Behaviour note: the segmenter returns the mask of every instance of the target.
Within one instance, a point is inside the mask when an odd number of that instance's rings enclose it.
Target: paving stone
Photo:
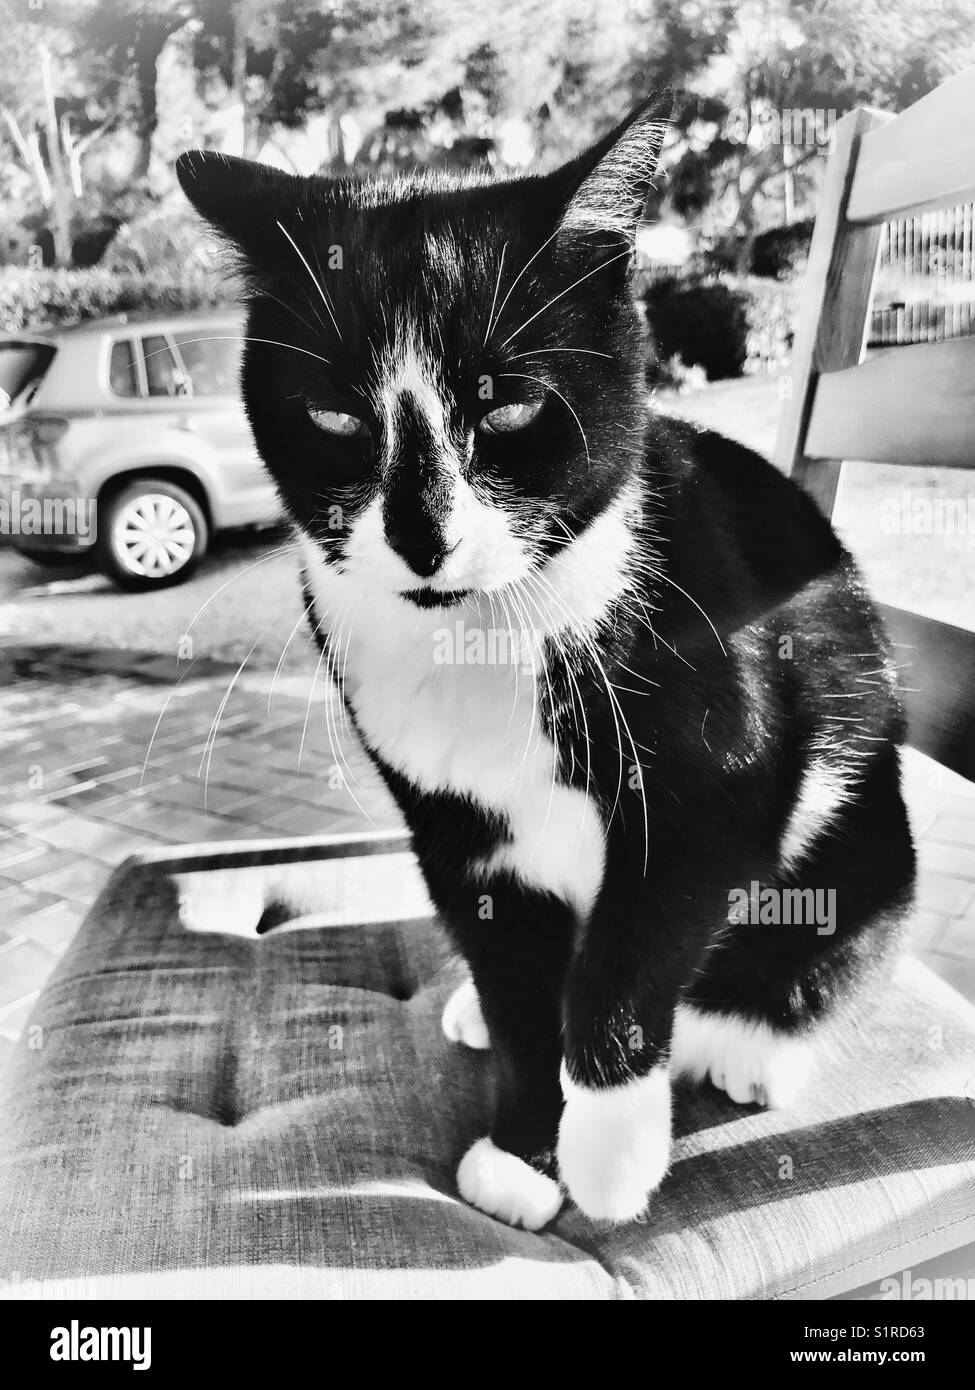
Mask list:
[[[917,954],[937,946],[952,919],[948,915],[917,908],[912,915],[909,927],[909,933],[911,948]]]
[[[19,864],[44,853],[45,847],[42,841],[22,833],[15,833],[0,842],[0,874],[11,876],[12,869]]]
[[[956,879],[964,879],[975,883],[975,847],[970,848],[963,846],[947,845],[928,837],[920,846],[919,857],[923,872],[928,872]]]
[[[975,1000],[975,960],[962,959],[952,955],[948,955],[935,951],[929,951],[922,957],[932,970],[969,1000]]]
[[[308,835],[320,835],[326,833],[345,833],[349,831],[373,829],[365,816],[323,816],[322,812],[312,807],[296,806],[287,810],[266,818],[263,822],[268,828],[279,833],[301,836]]]
[[[128,852],[127,841],[132,838],[114,824],[86,817],[65,815],[57,823],[50,823],[36,827],[35,832],[36,837],[57,848],[93,859],[106,866],[114,865]],[[136,809],[126,804],[126,809],[131,811]]]
[[[235,822],[227,818],[211,817],[187,809],[159,806],[150,809],[139,821],[139,829],[151,829],[161,838],[172,844],[189,843],[246,837],[249,828],[241,822]]]
[[[57,807],[29,799],[20,799],[14,802],[0,803],[0,823],[18,830],[24,830],[57,819],[61,813]]]
[[[30,884],[39,875],[56,871],[78,861],[78,857],[69,853],[42,843],[40,854],[36,854],[5,866],[3,870],[4,881],[22,885]]]
[[[919,907],[952,916],[962,913],[970,906],[975,895],[975,885],[969,882],[935,875],[928,876],[922,875],[919,881],[917,899]]]
[[[15,937],[20,934],[20,923],[32,913],[54,905],[62,900],[58,895],[17,885],[15,890],[4,894],[0,899],[0,925],[8,936]]]
[[[38,996],[40,987],[14,1001],[0,1008],[0,1039],[13,1044],[18,1040],[26,1024]]]
[[[967,915],[949,918],[938,938],[932,945],[937,951],[975,961],[975,919]]]
[[[12,1003],[41,988],[48,978],[54,962],[52,955],[43,947],[36,943],[23,939],[17,939],[0,947],[0,1007]]]
[[[957,814],[946,815],[941,813],[935,817],[931,829],[932,837],[941,842],[970,847],[975,854],[975,808],[971,816],[967,817]]]
[[[25,885],[31,891],[52,894],[58,898],[86,905],[90,904],[104,885],[110,872],[103,863],[96,860],[77,858],[73,863],[42,873]],[[20,931],[24,929],[21,922]]]

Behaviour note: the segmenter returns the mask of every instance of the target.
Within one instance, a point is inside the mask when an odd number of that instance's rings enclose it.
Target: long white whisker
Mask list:
[[[530,698],[531,709],[528,732],[523,755],[508,784],[509,786],[520,777],[530,756],[536,731],[537,716],[538,675],[533,644],[529,641],[528,648],[532,679],[532,688]],[[509,586],[506,598],[510,602],[520,628],[523,633],[527,630],[524,623],[524,618],[519,609],[513,590]],[[517,681],[520,659],[515,668]],[[521,653],[521,645],[519,641],[519,657]],[[509,630],[516,631],[512,626]]]
[[[558,227],[538,248],[522,268],[512,283],[499,308],[494,322],[496,326],[511,295],[522,277],[538,257],[558,234]]]
[[[553,634],[556,647],[562,657],[566,673],[573,695],[573,709],[578,697],[578,708],[581,715],[586,749],[586,779],[583,817],[580,823],[577,845],[580,844],[590,798],[592,771],[592,743],[585,706],[585,701],[572,667],[569,651],[557,630]],[[554,602],[561,611],[566,621],[567,629],[572,633],[571,618],[560,596],[545,576],[537,571],[530,577],[530,581],[544,596],[547,590],[548,602]]]
[[[360,813],[374,826],[376,822],[359,801],[352,788],[352,782],[359,782],[344,752],[337,714],[333,705],[333,695],[340,702],[343,718],[347,726],[348,716],[343,693],[344,679],[344,662],[341,685],[338,676],[338,661],[345,629],[345,620],[350,608],[346,604],[335,618],[331,620],[328,635],[321,641],[321,653],[307,704],[298,761],[300,765],[310,713],[323,658],[327,658],[326,679],[332,688],[325,706],[325,726],[334,765],[342,775],[343,784]],[[347,661],[352,634],[350,622],[344,650],[344,660]],[[319,636],[323,619],[313,628],[312,638]]]
[[[286,545],[276,548],[236,573],[223,583],[209,596],[199,608],[184,631],[183,636],[187,636],[202,614],[213,600],[231,584],[255,568],[273,559],[299,553],[300,547],[298,543],[292,542]],[[177,655],[177,668],[180,659]]]
[[[549,796],[544,819],[535,843],[527,857],[526,864],[530,862],[543,840],[550,819],[558,778],[560,762],[560,753],[558,739],[558,722],[553,687],[545,658],[544,645],[538,654],[547,689],[552,726],[552,741],[553,753]],[[534,601],[522,587],[521,581],[515,581],[518,594],[523,597],[528,605],[532,605]],[[528,617],[532,616],[529,608]]]
[[[628,257],[632,253],[627,249],[599,265],[579,278],[556,295],[526,320],[511,334],[501,344],[502,348],[515,338],[520,332],[560,299],[570,292],[573,288],[582,283],[596,273],[624,257]]]
[[[190,339],[181,340],[186,344],[207,341],[226,341],[253,342],[271,345],[294,351],[313,358],[329,366],[335,365],[320,355],[287,342],[248,335],[235,334],[237,335],[207,335]],[[169,351],[169,346],[144,354],[146,358]]]
[[[621,719],[625,728],[640,774],[640,784],[644,802],[646,854],[645,865],[648,858],[649,832],[643,780],[635,743],[618,700],[615,696],[612,684],[598,653],[594,640],[590,637],[581,637],[583,650],[597,670],[608,695],[610,703],[610,709],[616,730],[619,759],[619,771],[617,789],[612,810],[609,817],[610,823],[618,808],[622,790],[624,753],[622,743]],[[539,574],[538,579],[546,585],[555,600],[558,601],[558,596],[545,577]]]
[[[306,606],[300,614],[283,648],[272,677],[268,693],[267,708],[268,717],[271,717],[271,707],[274,690],[288,651],[302,623],[308,618],[310,608]]]
[[[516,662],[514,668],[514,686],[512,702],[506,732],[510,733],[518,705],[519,695],[519,672],[520,662]],[[506,631],[511,635],[514,631],[514,627],[503,588],[495,591],[503,614]],[[491,604],[493,613],[493,598]]]
[[[654,571],[653,576],[669,585],[689,600],[705,619],[712,631],[724,656],[729,654],[714,624],[706,612],[694,598],[665,574],[661,571]]]
[[[181,678],[167,696],[161,709],[149,741],[140,777],[140,787],[144,780],[149,763],[153,744],[165,714],[183,678]]]
[[[516,377],[533,381],[542,385],[561,399],[572,415],[582,436],[587,459],[587,466],[591,471],[591,460],[589,448],[585,433],[576,411],[565,397],[547,381],[525,373],[505,373],[499,374],[503,377]]]
[[[320,336],[320,327],[324,325],[320,315],[316,313],[319,329],[313,325],[291,305],[265,289],[261,289],[261,298],[272,301],[293,315],[314,336]]]
[[[493,326],[495,308],[499,292],[505,257],[509,243],[506,241],[503,247],[499,263],[499,268],[486,331],[484,339],[483,346],[486,346]]]
[[[509,360],[513,361],[545,354],[556,353],[570,353],[592,355],[614,361],[612,354],[577,348],[551,347],[534,349],[527,352],[510,355]]]
[[[320,645],[320,653],[313,677],[306,708],[296,764],[296,773],[300,772],[300,768],[307,731],[311,708],[322,664],[329,649],[327,637]],[[319,630],[316,625],[312,635],[316,636]]]
[[[229,683],[212,722],[197,775],[198,780],[205,767],[204,784],[204,811],[208,806],[208,784],[211,760],[223,714],[236,683],[246,665],[267,629],[266,626],[251,646]]]
[[[340,341],[342,340],[342,334],[323,286],[316,277],[305,257],[290,234],[278,219],[276,224],[290,243],[307,271],[315,287],[318,291],[328,312]]]
[[[343,658],[340,685],[340,692],[343,696],[342,703],[343,726],[351,738],[352,735],[348,707],[344,697],[344,693],[346,682],[347,669],[352,637],[352,625],[350,621]]]

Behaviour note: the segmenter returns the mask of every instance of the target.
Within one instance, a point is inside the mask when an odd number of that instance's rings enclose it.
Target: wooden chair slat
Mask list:
[[[820,376],[815,386],[803,451],[806,458],[867,460],[902,465],[975,467],[975,336],[889,349],[864,363]]]
[[[873,281],[880,248],[880,227],[848,229],[843,216],[860,137],[889,118],[866,109],[853,111],[841,119],[836,128],[834,149],[827,168],[806,271],[788,383],[790,389],[783,406],[774,454],[775,461],[812,492],[825,515],[831,514],[840,475],[840,463],[812,463],[804,453],[804,441],[818,373],[847,367],[859,361],[863,350]]]
[[[901,697],[907,713],[911,745],[960,775],[975,781],[975,633],[907,611],[881,604],[880,612],[897,652]]]
[[[940,86],[898,116],[894,121],[863,135],[846,211],[846,220],[851,223],[891,220],[904,214],[961,204],[975,199],[975,162],[972,155],[972,132],[975,127],[975,73],[970,68]]]
[[[783,410],[773,459],[811,494],[825,515],[833,513],[843,459],[860,459],[906,465],[972,467],[975,462],[975,338],[895,348],[867,362],[862,361],[883,223],[913,211],[931,210],[975,200],[975,69],[969,69],[896,117],[864,109],[851,112],[837,124],[811,246],[793,354],[791,389]],[[975,634],[900,609],[882,607],[883,618],[912,668],[902,681],[911,743],[955,771],[975,781]]]

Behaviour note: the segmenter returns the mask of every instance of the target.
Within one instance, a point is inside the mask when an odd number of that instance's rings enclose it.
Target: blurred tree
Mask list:
[[[569,154],[623,117],[633,105],[657,94],[663,110],[672,111],[679,122],[686,105],[685,94],[699,72],[723,50],[736,6],[735,0],[608,0],[597,7],[582,0],[559,6],[565,16],[565,35],[558,58],[559,78],[541,113],[547,142],[561,157]]]
[[[199,110],[209,113],[202,136],[225,141],[239,118],[243,153],[284,159],[312,117],[325,116],[301,156],[303,164],[354,161],[373,168],[402,168],[420,164],[550,164],[582,148],[644,97],[661,92],[674,116],[656,199],[722,237],[741,268],[747,263],[756,231],[807,211],[832,120],[859,103],[901,109],[975,56],[971,0],[493,0],[270,0],[38,0],[0,0],[0,190],[29,205],[24,213],[49,225],[59,261],[69,256],[72,230],[79,220],[126,216],[139,202],[157,204],[164,180],[148,176],[153,149],[168,156],[179,134],[159,131],[160,74],[180,74],[197,129]]]
[[[746,0],[734,7],[719,50],[693,77],[677,118],[684,149],[670,171],[669,201],[680,215],[705,217],[730,249],[737,270],[748,268],[754,239],[763,221],[788,222],[805,209],[826,154],[832,126],[846,111],[863,104],[900,111],[975,58],[975,33],[971,0],[796,0]]]
[[[5,0],[0,3],[0,113],[4,134],[16,157],[13,164],[5,164],[0,172],[7,197],[21,204],[23,225],[30,230],[46,228],[47,236],[38,239],[45,251],[44,260],[67,266],[72,262],[73,228],[86,197],[82,160],[92,145],[108,130],[114,120],[92,103],[83,63],[77,61],[70,35],[60,19],[41,8],[15,7]],[[28,193],[18,197],[26,182]]]
[[[128,176],[131,184],[146,179],[158,117],[156,77],[159,58],[166,43],[194,17],[193,0],[69,0],[62,4],[62,15],[70,23],[78,52],[96,56],[87,66],[95,98],[115,115],[135,136],[136,154]]]
[[[242,107],[243,153],[252,157],[262,147],[273,127],[298,128],[314,113],[328,110],[338,113],[362,94],[365,74],[389,67],[391,58],[402,64],[417,63],[435,39],[420,9],[405,0],[269,0],[196,0],[198,20],[193,57],[203,77],[219,78]]]

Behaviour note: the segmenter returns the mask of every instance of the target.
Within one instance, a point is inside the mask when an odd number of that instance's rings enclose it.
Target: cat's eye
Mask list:
[[[514,432],[524,428],[536,418],[544,403],[540,400],[535,402],[524,402],[506,405],[491,411],[482,418],[478,427],[487,434],[497,434]]]
[[[358,417],[344,412],[308,407],[308,416],[316,426],[326,433],[345,438],[362,437],[368,434],[368,426]]]

